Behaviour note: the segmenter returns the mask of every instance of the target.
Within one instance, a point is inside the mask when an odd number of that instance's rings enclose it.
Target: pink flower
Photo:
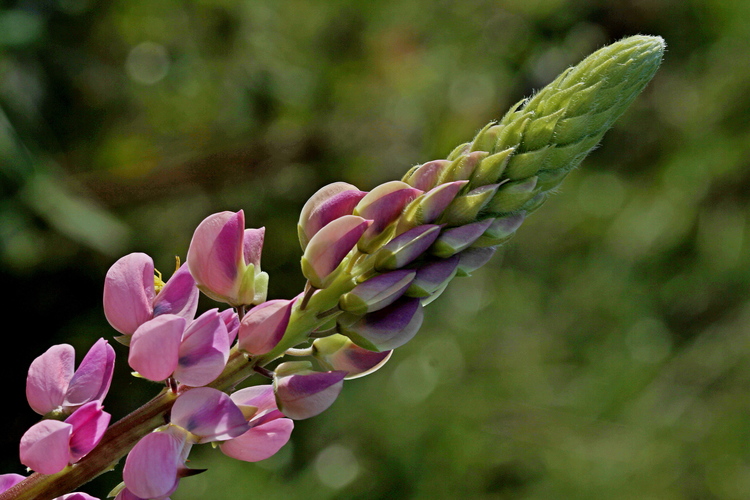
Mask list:
[[[218,312],[217,308],[204,313],[188,325],[185,319],[179,316],[167,314],[158,317],[140,326],[132,336],[128,361],[131,367],[144,377],[154,381],[160,381],[172,376],[181,383],[191,386],[202,386],[211,382],[223,371],[229,355],[230,339],[224,319]]]
[[[190,244],[187,261],[192,275],[201,291],[215,300],[235,306],[257,304],[265,301],[269,276],[260,270],[260,260],[264,239],[265,228],[245,229],[244,211],[240,210],[236,213],[224,212],[211,215],[202,221],[196,229]]]
[[[245,315],[240,323],[238,334],[239,338],[239,348],[253,355],[265,354],[271,351],[282,339],[288,325],[292,309],[296,299],[288,300],[279,299],[265,302],[252,309]]]
[[[32,362],[27,375],[26,392],[27,400],[34,411],[43,415],[56,410],[67,415],[77,408],[91,401],[102,401],[108,392],[113,375],[115,355],[114,350],[105,339],[99,339],[92,347],[81,362],[78,369],[74,371],[75,352],[72,346],[65,344],[53,346]]]
[[[250,429],[241,435],[220,445],[221,451],[230,457],[249,462],[255,462],[271,457],[281,449],[288,441],[294,426],[293,420],[287,418],[279,411],[276,403],[272,386],[266,385],[244,388],[230,395],[232,401],[241,408],[257,408],[248,422]]]
[[[181,266],[165,284],[156,276],[153,261],[148,255],[141,253],[131,253],[118,260],[109,270],[105,279],[103,301],[105,316],[112,327],[124,335],[131,335],[140,325],[153,318],[162,314],[174,314],[192,321],[198,306],[199,293],[187,266]]]
[[[110,420],[110,415],[102,410],[102,407],[98,401],[91,401],[78,409],[63,422],[56,420],[44,420],[31,427],[20,440],[20,459],[22,463],[31,469],[44,474],[53,474],[63,470],[66,466],[77,462],[98,444],[107,428]]]
[[[186,469],[184,465],[192,445],[187,440],[188,435],[185,430],[172,426],[168,426],[162,430],[153,432],[143,437],[133,448],[127,456],[123,470],[123,480],[129,493],[140,499],[162,499],[167,497],[177,489],[179,479]],[[128,498],[127,493],[123,498]]]

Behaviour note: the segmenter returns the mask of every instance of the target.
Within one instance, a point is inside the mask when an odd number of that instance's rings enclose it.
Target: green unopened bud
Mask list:
[[[450,182],[470,179],[474,171],[482,160],[489,155],[484,151],[475,151],[465,155],[461,156],[454,160],[448,168],[444,172],[439,181],[440,184]]]
[[[501,186],[493,198],[487,205],[486,212],[493,214],[501,214],[515,211],[519,209],[536,194],[537,176],[526,179],[507,183]]]
[[[472,142],[470,148],[471,151],[486,151],[488,152],[493,150],[498,139],[501,128],[492,121],[477,133]]]
[[[457,226],[470,223],[476,220],[477,216],[493,197],[496,193],[501,184],[491,184],[476,188],[463,195],[456,197],[446,209],[438,221],[452,226]]]
[[[470,184],[471,188],[479,187],[484,185],[497,183],[501,178],[511,156],[515,152],[515,148],[512,147],[486,157],[481,161],[479,165],[474,171],[472,175]]]

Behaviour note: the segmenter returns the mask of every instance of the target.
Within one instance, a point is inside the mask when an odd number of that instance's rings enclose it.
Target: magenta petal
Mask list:
[[[159,381],[166,379],[175,371],[178,361],[180,345],[186,322],[184,318],[173,315],[161,315],[139,327],[133,335],[131,340],[128,361],[130,366],[142,376],[150,380]]]
[[[223,297],[231,297],[235,292],[235,287],[239,274],[239,267],[243,261],[244,214],[241,210],[237,213],[223,212],[211,215],[202,221],[196,229],[191,241],[187,257],[187,264],[191,273],[197,284],[203,286],[216,296]]]
[[[334,220],[345,215],[351,215],[355,206],[367,193],[361,191],[353,185],[342,182],[336,182],[323,187],[310,197],[302,209],[298,225],[298,235],[303,251],[312,237],[312,236],[329,223]]]
[[[444,171],[450,166],[452,162],[448,160],[433,160],[418,167],[410,176],[406,181],[409,184],[414,187],[423,191],[426,191],[431,189],[437,185]]]
[[[168,432],[152,432],[141,439],[128,454],[123,471],[123,479],[126,486],[134,495],[146,499],[158,498],[166,496],[176,490],[178,483],[178,472],[182,465],[182,454],[185,443],[185,438]]]
[[[310,239],[302,258],[303,273],[315,288],[324,288],[329,284],[327,279],[333,273],[345,257],[352,249],[362,235],[372,222],[353,215],[345,215],[331,222],[320,230]]]
[[[274,348],[282,338],[286,330],[295,300],[278,299],[265,302],[251,309],[243,318],[240,324],[238,335],[239,339],[239,348],[253,355],[266,354]]]
[[[243,248],[244,261],[246,265],[253,264],[256,270],[260,268],[260,262],[264,241],[265,227],[254,229],[244,229]]]
[[[280,418],[253,428],[236,438],[221,444],[220,448],[223,453],[233,458],[249,462],[256,462],[271,457],[281,449],[288,441],[294,426],[293,420],[286,418]]]
[[[229,338],[226,327],[216,308],[204,313],[189,325],[183,334],[182,341],[179,347],[179,356],[178,365],[174,371],[174,377],[182,383],[187,385],[196,387],[205,385],[211,382],[224,370],[229,354]]]
[[[378,186],[367,194],[355,207],[354,214],[374,221],[365,233],[366,237],[371,237],[380,233],[399,216],[408,203],[413,200],[423,192],[400,181],[391,181]]]
[[[21,475],[13,473],[9,473],[0,475],[0,493],[4,492],[25,479],[25,477]]]
[[[419,222],[421,224],[434,222],[445,210],[455,198],[458,193],[468,181],[463,180],[442,184],[425,193],[420,205],[421,211],[421,218]]]
[[[200,293],[192,276],[187,265],[181,265],[170,278],[158,294],[154,300],[153,311],[154,316],[165,314],[174,314],[183,317],[189,321],[193,319],[197,310]]]
[[[127,335],[131,334],[142,324],[152,318],[153,314],[154,284],[154,266],[151,257],[142,253],[131,253],[118,260],[109,270],[105,278],[103,301],[105,316],[112,327],[119,332]]]
[[[54,420],[43,420],[30,428],[22,437],[20,443],[20,462],[36,472],[44,474],[54,474],[64,469],[70,463],[70,455],[69,442],[73,427],[71,424]]]
[[[236,312],[232,309],[226,309],[220,312],[220,316],[225,325],[227,329],[229,344],[231,345],[237,336],[239,329],[240,323],[239,318]]]
[[[102,407],[98,401],[93,401],[82,406],[67,418],[64,422],[73,426],[69,445],[71,458],[70,462],[74,464],[96,447],[103,436],[109,424],[111,415],[106,412],[102,411]]]
[[[73,347],[67,344],[51,346],[45,353],[35,359],[30,366],[27,377],[26,394],[29,404],[34,411],[43,415],[57,408],[63,404],[70,381],[74,374],[75,352]]]
[[[279,409],[288,417],[296,420],[309,418],[319,414],[331,406],[343,388],[343,380],[347,373],[343,371],[332,371],[330,372],[311,372],[277,376],[274,382],[276,398]],[[290,364],[295,362],[288,362],[281,365]]]
[[[53,500],[101,500],[98,498],[85,493],[79,492],[72,492],[74,493],[69,493],[56,498]]]
[[[412,339],[421,326],[424,317],[423,308],[418,298],[409,298],[403,297],[386,308],[365,315],[353,324],[349,325],[339,324],[340,333],[346,335],[356,344],[366,349],[380,352],[397,348]]]
[[[99,339],[91,348],[82,361],[72,377],[66,396],[64,404],[70,407],[80,406],[90,401],[102,401],[109,390],[113,374],[115,358],[115,352],[105,339]]]
[[[242,412],[227,394],[212,388],[201,387],[187,391],[177,398],[171,412],[171,422],[185,429],[200,438],[199,443],[227,440],[243,434],[248,428],[247,422]]]

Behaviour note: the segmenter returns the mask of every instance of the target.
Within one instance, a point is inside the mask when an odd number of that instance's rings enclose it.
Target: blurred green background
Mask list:
[[[410,166],[444,156],[491,120],[600,46],[635,33],[662,35],[669,44],[664,63],[651,84],[595,151],[489,264],[469,279],[459,279],[430,307],[420,334],[375,375],[347,383],[339,400],[322,415],[297,424],[291,443],[273,458],[255,465],[234,461],[207,446],[195,448],[191,464],[209,471],[183,481],[173,500],[212,499],[744,499],[750,497],[750,220],[750,3],[745,0],[389,0],[247,0],[22,0],[2,2],[0,13],[0,272],[6,341],[1,366],[5,385],[0,453],[2,472],[24,472],[17,460],[17,440],[36,419],[24,399],[25,372],[31,360],[54,343],[71,342],[81,356],[97,338],[114,336],[101,311],[102,280],[109,266],[125,252],[146,251],[168,273],[176,255],[184,257],[194,226],[213,211],[244,209],[249,225],[267,227],[263,267],[271,276],[269,298],[290,298],[303,288],[295,223],[304,200],[324,184],[342,179],[365,190],[402,175]],[[106,407],[117,419],[154,394],[158,388],[129,376],[124,347],[116,345],[120,359]],[[103,497],[120,480],[113,472],[90,484],[85,491]]]

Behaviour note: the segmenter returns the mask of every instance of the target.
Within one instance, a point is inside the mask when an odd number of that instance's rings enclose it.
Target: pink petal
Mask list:
[[[382,367],[392,355],[393,351],[374,352],[358,346],[342,335],[337,334],[317,339],[312,343],[315,350],[315,356],[327,369],[345,371],[347,372],[346,380],[357,378],[373,373]]]
[[[66,394],[64,405],[70,407],[76,407],[91,401],[102,401],[109,390],[113,374],[115,358],[115,352],[105,339],[100,338],[91,348],[79,365],[72,378]]]
[[[102,438],[109,424],[111,415],[103,411],[99,401],[93,401],[82,406],[67,418],[65,422],[73,427],[69,445],[71,458],[70,462],[74,464],[96,447]]]
[[[244,261],[246,265],[252,264],[255,266],[256,272],[260,267],[260,263],[264,240],[265,228],[263,227],[256,229],[244,229],[243,248]]]
[[[289,322],[294,301],[279,299],[265,302],[251,309],[243,318],[240,324],[238,335],[239,339],[239,348],[253,355],[265,354],[271,351],[283,337]]]
[[[57,408],[62,405],[71,379],[74,373],[75,352],[73,347],[67,344],[51,346],[45,353],[35,359],[30,366],[27,377],[26,394],[29,404],[34,411],[43,415]]]
[[[291,419],[280,418],[255,427],[238,437],[221,444],[220,448],[223,453],[231,457],[248,462],[256,462],[270,457],[279,451],[289,440],[294,424]]]
[[[320,230],[311,238],[302,258],[304,276],[317,288],[325,288],[328,284],[327,279],[339,265],[343,259],[352,249],[362,235],[372,222],[353,215],[345,215],[331,222]]]
[[[169,495],[176,490],[178,483],[178,472],[182,465],[182,456],[186,437],[168,432],[152,432],[141,439],[128,454],[123,471],[123,479],[126,486],[134,495],[146,499],[157,498]]]
[[[187,265],[182,265],[175,272],[167,282],[154,300],[153,311],[153,315],[156,316],[163,314],[174,314],[182,317],[189,321],[193,319],[197,310],[200,293],[192,276]]]
[[[312,236],[333,220],[345,215],[351,215],[355,206],[366,194],[351,184],[340,182],[336,182],[323,187],[310,197],[303,207],[298,224],[298,235],[303,251],[312,237]]]
[[[101,500],[96,497],[94,497],[85,493],[79,492],[72,492],[74,493],[69,493],[59,497],[58,497],[53,500]]]
[[[177,398],[171,412],[171,423],[180,426],[200,438],[199,443],[203,443],[231,439],[243,434],[249,427],[242,412],[227,394],[212,388],[201,387],[187,391]]]
[[[0,493],[4,492],[14,486],[26,478],[21,475],[13,473],[9,473],[0,475]]]
[[[343,380],[347,373],[343,371],[321,372],[308,371],[286,375],[279,375],[284,369],[284,365],[291,365],[305,362],[287,362],[277,367],[277,376],[274,381],[274,386],[278,407],[286,416],[296,420],[309,418],[319,414],[332,405],[342,389],[343,385]]]
[[[20,462],[36,472],[44,474],[53,474],[61,471],[70,463],[70,456],[69,442],[73,427],[71,424],[54,420],[43,420],[30,428],[22,437],[20,443]]]
[[[239,268],[243,261],[244,213],[241,209],[238,213],[224,212],[211,215],[202,221],[196,229],[191,241],[187,256],[187,263],[191,273],[197,284],[201,285],[218,297],[231,297],[236,291],[236,285],[239,277]]]
[[[161,315],[139,327],[133,335],[131,340],[128,361],[130,366],[142,376],[150,380],[159,381],[166,379],[174,372],[178,363],[180,343],[186,322],[184,318],[173,315]]]
[[[237,314],[232,308],[221,311],[220,316],[227,329],[229,342],[230,346],[237,336],[239,329],[240,323],[239,318]]]
[[[229,354],[229,337],[225,324],[218,313],[218,309],[212,309],[203,314],[189,325],[183,335],[179,350],[178,364],[174,371],[175,378],[184,384],[195,387],[206,385],[214,380],[224,370]]]
[[[105,278],[103,301],[105,316],[112,327],[121,333],[128,335],[133,333],[140,325],[152,318],[153,314],[154,284],[154,267],[152,259],[148,255],[141,253],[131,253],[118,260],[109,270]]]
[[[241,389],[231,394],[230,397],[235,404],[239,406],[247,406],[257,408],[256,412],[252,417],[249,422],[251,426],[256,426],[273,419],[280,418],[284,416],[278,409],[272,385],[258,385]]]

